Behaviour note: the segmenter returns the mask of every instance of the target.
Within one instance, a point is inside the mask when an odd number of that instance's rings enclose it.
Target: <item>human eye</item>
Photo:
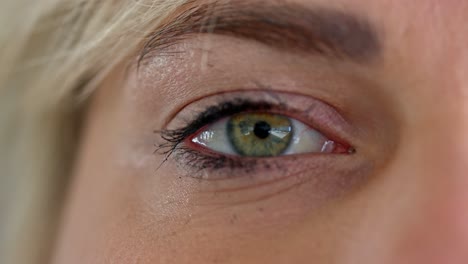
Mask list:
[[[305,156],[309,159],[313,159],[320,155],[347,155],[352,154],[356,151],[353,145],[347,140],[345,131],[346,123],[341,116],[334,108],[319,100],[307,96],[288,93],[265,91],[240,91],[210,96],[191,103],[175,115],[174,122],[168,126],[177,128],[161,131],[162,138],[167,141],[159,145],[159,152],[165,153],[168,157],[174,156],[180,163],[199,169],[212,169],[219,170],[224,168],[235,169],[250,166],[262,159],[264,165],[273,160],[277,163],[289,158]]]
[[[284,155],[290,155],[306,153],[332,153],[339,150],[338,144],[324,136],[323,134],[298,120],[284,115],[264,112],[243,112],[220,120],[201,129],[190,141],[195,144],[200,145],[208,150],[230,155],[246,157],[272,157]]]

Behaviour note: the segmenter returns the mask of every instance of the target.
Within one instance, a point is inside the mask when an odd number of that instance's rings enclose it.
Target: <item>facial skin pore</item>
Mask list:
[[[314,0],[268,1],[232,1],[227,2],[228,8],[213,11],[212,16],[218,16],[218,28],[200,29],[195,21],[175,40],[159,34],[141,50],[135,52],[135,59],[112,72],[94,94],[88,112],[53,263],[392,263],[457,264],[468,263],[468,81],[468,52],[467,1]],[[313,122],[325,119],[317,129],[331,138],[337,137],[356,148],[352,155],[292,155],[237,165],[224,165],[219,169],[190,166],[186,156],[175,154],[169,157],[154,151],[164,142],[156,131],[178,128],[199,112],[220,100],[231,100],[236,96],[253,100],[261,97],[254,91],[266,91],[275,100],[286,103],[289,109],[299,109],[318,100],[321,107],[310,111]],[[242,10],[243,14],[258,15],[268,11],[286,20],[279,22],[252,19],[242,22],[249,27],[227,26],[239,17],[231,16],[235,10]],[[301,10],[310,19],[304,22],[299,12],[296,18],[285,17],[286,10]],[[316,109],[335,108],[336,114],[325,115]],[[285,114],[302,120],[305,110]],[[146,54],[138,66],[138,55]]]

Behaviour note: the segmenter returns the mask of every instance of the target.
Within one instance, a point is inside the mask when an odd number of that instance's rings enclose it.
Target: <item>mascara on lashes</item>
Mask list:
[[[217,105],[208,107],[206,110],[198,114],[194,120],[184,127],[178,129],[170,130],[154,131],[160,134],[162,138],[175,148],[179,144],[184,140],[195,133],[204,126],[217,121],[228,116],[247,111],[265,111],[273,109],[274,107],[279,108],[285,108],[284,105],[275,106],[271,103],[262,101],[260,102],[255,102],[239,98],[233,99],[235,100],[223,102]],[[169,147],[166,143],[159,146],[159,149]]]

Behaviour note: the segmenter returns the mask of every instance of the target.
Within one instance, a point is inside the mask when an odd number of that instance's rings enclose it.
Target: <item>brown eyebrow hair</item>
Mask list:
[[[139,63],[150,53],[163,50],[194,34],[213,34],[226,35],[256,41],[278,49],[294,52],[301,52],[319,54],[329,57],[342,58],[346,57],[356,62],[362,63],[378,57],[381,52],[381,42],[376,31],[366,19],[346,12],[322,7],[316,8],[307,8],[298,4],[267,2],[253,2],[235,1],[219,1],[203,4],[193,4],[197,1],[192,1],[190,7],[180,13],[154,33],[150,34],[146,43],[140,55]]]

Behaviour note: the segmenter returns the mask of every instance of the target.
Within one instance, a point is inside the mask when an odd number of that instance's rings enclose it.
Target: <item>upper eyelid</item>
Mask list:
[[[294,118],[308,125],[322,133],[332,140],[341,143],[345,143],[353,141],[354,135],[354,129],[334,108],[319,100],[308,96],[293,93],[267,90],[248,90],[246,91],[240,91],[228,92],[221,94],[209,95],[197,101],[191,103],[179,111],[166,128],[168,131],[185,128],[196,118],[196,113],[201,113],[205,111],[207,107],[236,97],[245,98],[249,98],[253,104],[260,101],[270,102],[271,106],[270,112],[273,112]],[[193,128],[190,135],[196,132]],[[200,130],[200,126],[196,130]]]

